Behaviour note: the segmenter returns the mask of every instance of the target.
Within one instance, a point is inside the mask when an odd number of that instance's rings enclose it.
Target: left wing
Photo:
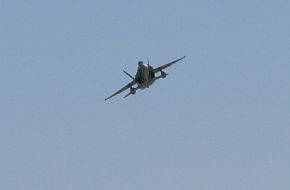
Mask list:
[[[160,72],[161,71],[169,67],[179,61],[185,58],[185,56],[183,56],[183,57],[178,59],[166,64],[154,69],[154,71],[153,69],[154,73]]]
[[[136,81],[134,80],[122,88],[118,91],[113,94],[105,99],[105,101],[111,98],[116,95],[121,93],[129,88],[130,88],[136,84]]]

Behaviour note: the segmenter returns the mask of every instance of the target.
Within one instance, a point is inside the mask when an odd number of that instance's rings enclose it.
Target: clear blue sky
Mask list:
[[[0,0],[0,190],[60,190],[64,189],[141,190],[179,189],[220,190],[230,189],[241,190],[259,190],[290,189],[290,0],[239,0],[153,1],[71,0]],[[150,88],[126,99],[122,98],[125,93],[106,102],[104,98],[131,81],[121,70],[135,74],[138,61],[149,59],[154,67],[183,56],[187,56],[185,60],[168,69],[169,77],[158,82]]]

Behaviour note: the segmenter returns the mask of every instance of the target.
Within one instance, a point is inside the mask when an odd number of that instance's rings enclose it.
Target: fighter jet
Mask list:
[[[125,94],[124,99],[130,95],[135,95],[137,90],[139,89],[143,90],[147,88],[152,85],[155,81],[161,78],[165,78],[169,74],[164,71],[164,70],[172,65],[185,58],[185,56],[183,57],[168,63],[156,68],[152,67],[149,63],[149,61],[147,58],[147,64],[146,64],[142,61],[138,61],[138,69],[136,74],[135,77],[134,77],[125,71],[123,70],[124,73],[129,76],[132,80],[132,81],[110,96],[105,99],[105,101],[119,94],[128,89],[130,89],[130,91],[126,96]],[[157,77],[156,74],[160,74]]]

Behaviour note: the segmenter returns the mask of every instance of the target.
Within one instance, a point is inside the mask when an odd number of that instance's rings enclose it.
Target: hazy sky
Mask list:
[[[95,189],[104,190],[174,190],[178,189],[193,190],[259,190],[290,189],[290,0],[225,0],[167,1],[57,0],[0,0],[0,190],[60,190]],[[158,66],[185,55],[186,59],[168,69],[170,75],[144,91],[139,91],[133,96],[123,99],[124,93],[105,102],[103,99],[131,81],[123,72],[123,68],[134,76],[138,61],[149,57],[152,66]]]

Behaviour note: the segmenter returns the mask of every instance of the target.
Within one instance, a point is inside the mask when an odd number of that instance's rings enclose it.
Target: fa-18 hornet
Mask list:
[[[142,90],[148,88],[157,80],[161,78],[165,78],[169,74],[164,71],[164,70],[172,65],[185,58],[185,56],[183,57],[166,64],[159,67],[155,68],[150,65],[149,66],[149,61],[147,58],[147,64],[141,61],[138,62],[138,69],[136,74],[135,77],[131,76],[130,74],[125,71],[123,71],[125,74],[129,76],[132,80],[132,82],[131,82],[110,96],[105,99],[106,100],[107,100],[118,94],[119,94],[128,89],[130,89],[130,91],[124,98],[128,97],[130,95],[135,95],[137,90],[140,89]],[[158,74],[160,71],[160,75],[156,76],[157,72]],[[138,85],[135,87],[133,86]]]

